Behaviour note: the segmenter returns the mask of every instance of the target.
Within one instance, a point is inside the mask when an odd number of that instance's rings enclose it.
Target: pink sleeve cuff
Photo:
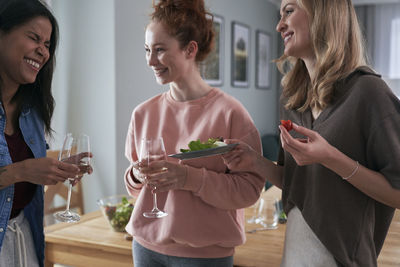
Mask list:
[[[132,167],[130,167],[126,170],[125,175],[125,184],[128,190],[140,190],[143,186],[143,184],[134,182],[132,171]]]
[[[196,168],[186,165],[185,165],[187,169],[187,176],[185,184],[183,187],[184,190],[187,190],[192,191],[196,193],[199,192],[203,184],[203,169]]]

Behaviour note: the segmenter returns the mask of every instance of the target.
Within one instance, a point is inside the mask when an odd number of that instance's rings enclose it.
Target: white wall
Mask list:
[[[73,132],[84,132],[90,136],[92,149],[94,156],[92,163],[95,172],[91,175],[84,177],[83,181],[85,208],[87,212],[97,209],[95,201],[100,197],[115,193],[117,184],[116,175],[116,145],[115,108],[116,104],[115,93],[115,50],[114,17],[114,2],[107,0],[52,0],[52,7],[59,23],[60,31],[60,44],[57,54],[57,65],[53,89],[56,102],[56,107],[52,125],[56,132],[52,145],[52,149],[60,149],[62,137],[66,131]]]
[[[400,3],[395,4],[385,4],[377,5],[374,9],[374,28],[373,26],[374,38],[372,41],[374,50],[373,53],[373,60],[374,64],[373,66],[379,74],[381,74],[383,78],[398,97],[400,98],[400,55],[399,51],[400,43]]]
[[[262,0],[252,0],[248,1],[238,0],[205,0],[212,12],[222,16],[225,21],[224,82],[222,89],[237,98],[246,107],[253,119],[261,135],[268,133],[275,133],[277,130],[277,95],[279,84],[277,80],[277,70],[274,63],[271,62],[270,67],[271,86],[269,90],[264,90],[256,89],[255,83],[256,63],[256,30],[262,30],[271,34],[272,42],[272,59],[278,58],[278,35],[275,29],[278,19],[278,10],[275,4]],[[230,81],[231,73],[231,25],[232,21],[244,23],[250,27],[250,47],[249,76],[250,84],[249,88],[233,88]]]
[[[81,131],[90,135],[92,143],[94,172],[92,176],[85,176],[83,182],[86,212],[97,209],[95,202],[99,197],[126,192],[123,181],[123,174],[129,163],[124,156],[124,142],[131,113],[134,107],[150,97],[167,90],[168,86],[161,86],[156,83],[152,71],[146,66],[144,50],[144,29],[148,22],[152,0],[84,0],[52,0],[52,5],[60,26],[61,41],[57,55],[57,66],[54,84],[54,93],[57,104],[52,127],[61,135],[67,131]],[[276,132],[277,126],[277,86],[276,69],[271,66],[271,90],[255,89],[255,31],[259,29],[271,33],[273,58],[277,57],[277,36],[275,29],[277,18],[277,7],[266,0],[205,0],[210,11],[223,17],[225,24],[224,84],[221,88],[241,101],[249,111],[261,134]],[[232,88],[230,84],[231,24],[233,20],[247,24],[251,29],[250,54],[250,88]],[[57,134],[52,147],[57,148],[60,138]]]
[[[134,107],[148,98],[166,90],[167,86],[161,87],[155,82],[152,71],[146,65],[144,49],[144,30],[148,20],[148,15],[151,11],[151,1],[141,1],[117,0],[115,3],[115,19],[116,59],[116,98],[118,103],[116,107],[116,134],[117,138],[116,143],[117,149],[116,160],[117,166],[118,192],[126,192],[123,181],[123,177],[125,170],[129,164],[124,155],[125,139],[131,114]]]

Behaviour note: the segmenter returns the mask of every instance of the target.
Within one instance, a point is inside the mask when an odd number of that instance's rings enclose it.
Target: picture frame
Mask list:
[[[256,33],[256,78],[255,76],[256,82],[256,88],[261,89],[269,89],[271,85],[271,35],[268,33],[261,30],[257,30]]]
[[[249,87],[249,66],[250,44],[250,27],[242,23],[236,22],[232,22],[232,39],[231,48],[232,54],[231,61],[231,82],[233,87],[240,87],[244,88]]]
[[[214,86],[223,86],[223,77],[224,49],[224,18],[221,16],[213,14],[213,24],[215,36],[214,35],[215,44],[213,49],[204,61],[200,64],[199,69],[200,67],[200,73],[203,78],[209,85]]]

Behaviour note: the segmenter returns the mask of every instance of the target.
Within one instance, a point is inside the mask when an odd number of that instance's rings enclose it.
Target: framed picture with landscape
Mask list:
[[[236,22],[232,22],[232,52],[231,79],[233,87],[249,87],[249,54],[250,32],[250,28],[246,25]]]
[[[223,54],[224,50],[224,19],[220,16],[214,14],[213,24],[215,35],[215,45],[213,49],[204,61],[200,65],[200,72],[202,76],[209,85],[216,86],[223,86],[223,62],[224,58]]]
[[[260,89],[268,89],[270,86],[270,78],[271,56],[271,36],[267,33],[257,29],[256,34],[256,87]]]

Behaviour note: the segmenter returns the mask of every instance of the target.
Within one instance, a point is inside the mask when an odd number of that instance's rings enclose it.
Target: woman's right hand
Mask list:
[[[29,159],[11,165],[13,166],[10,170],[14,171],[18,181],[25,181],[30,182],[35,184],[48,185],[53,185],[59,182],[63,182],[67,179],[75,176],[79,173],[79,169],[76,165],[68,163],[63,162],[52,158],[44,157],[45,158]]]
[[[261,155],[248,145],[245,143],[235,139],[228,139],[224,140],[227,144],[240,143],[236,147],[229,152],[222,155],[225,164],[231,172],[232,171],[243,172],[248,171],[254,169],[254,165],[258,162]]]

